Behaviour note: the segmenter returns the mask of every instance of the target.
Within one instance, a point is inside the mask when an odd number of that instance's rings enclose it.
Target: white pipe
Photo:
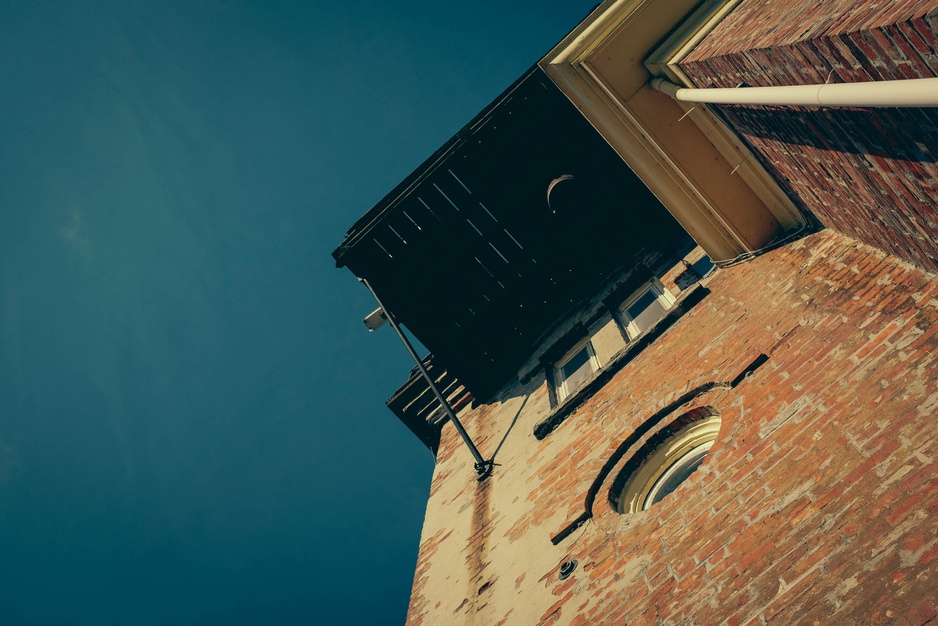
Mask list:
[[[696,89],[682,88],[661,78],[656,78],[650,83],[653,88],[680,101],[725,104],[843,107],[938,107],[938,78],[930,78],[871,82],[772,87],[751,87]]]

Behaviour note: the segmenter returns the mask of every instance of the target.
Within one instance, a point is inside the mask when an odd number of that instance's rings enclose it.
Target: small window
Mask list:
[[[630,470],[617,482],[620,486],[613,502],[620,513],[632,513],[646,510],[673,492],[703,464],[720,430],[721,418],[717,412],[708,408],[694,410],[688,417],[701,418],[674,431],[667,428],[651,439],[636,457],[635,462],[627,464],[635,469]]]
[[[630,341],[652,326],[663,317],[674,302],[674,297],[655,279],[639,290],[622,305],[619,310],[622,322]]]
[[[708,275],[715,265],[708,255],[705,254],[690,266],[692,270],[702,277]]]
[[[558,400],[562,401],[572,394],[591,378],[593,373],[600,368],[591,342],[587,341],[575,348],[555,365],[555,381]]]

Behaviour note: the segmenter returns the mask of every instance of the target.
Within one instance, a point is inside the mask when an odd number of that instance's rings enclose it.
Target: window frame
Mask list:
[[[652,500],[666,475],[686,458],[705,445],[709,446],[700,465],[710,461],[710,447],[718,438],[723,418],[718,414],[713,414],[685,426],[678,431],[669,435],[657,446],[651,452],[629,476],[624,485],[618,493],[616,509],[621,513],[636,513],[647,510],[656,504]]]
[[[591,367],[590,379],[600,368],[600,364],[591,340],[593,337],[589,336],[578,342],[558,360],[552,365],[554,387],[556,394],[558,403],[562,403],[589,382],[589,378],[583,381],[579,386],[574,389],[568,389],[567,383],[568,377],[564,376],[563,371],[563,367],[585,348],[588,353],[588,362]]]
[[[643,333],[654,325],[654,323],[644,329],[639,329],[633,318],[628,312],[629,308],[646,294],[652,291],[656,296],[656,300],[664,307],[664,313],[655,323],[666,316],[668,311],[675,305],[676,299],[664,285],[657,278],[653,279],[645,283],[617,307],[617,317],[624,331],[625,337],[628,342],[633,341]]]

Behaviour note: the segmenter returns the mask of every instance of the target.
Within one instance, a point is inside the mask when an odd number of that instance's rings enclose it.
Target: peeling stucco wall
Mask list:
[[[666,623],[924,623],[936,616],[934,588],[938,582],[938,426],[938,373],[935,362],[938,327],[938,282],[933,275],[829,229],[713,274],[705,281],[711,293],[624,367],[542,441],[533,437],[534,428],[553,410],[543,375],[507,388],[490,404],[464,409],[459,416],[485,456],[499,448],[493,477],[477,483],[471,458],[450,424],[445,426],[427,510],[408,620],[409,624]],[[722,430],[703,466],[672,494],[646,512],[627,515],[616,513],[608,500],[617,471],[656,429],[632,441],[628,438],[654,414],[665,411],[662,423],[703,405],[722,413]],[[550,540],[588,508],[592,518],[555,546]],[[727,385],[761,353],[769,360],[734,387]],[[575,558],[580,563],[569,580],[557,580],[560,563]]]

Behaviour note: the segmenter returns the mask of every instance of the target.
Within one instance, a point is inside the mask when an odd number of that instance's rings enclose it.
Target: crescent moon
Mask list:
[[[547,191],[547,203],[552,213],[556,213],[556,210],[551,207],[550,200],[553,189],[559,184],[565,181],[574,179],[574,176],[569,174],[565,174],[552,180],[548,186]]]

